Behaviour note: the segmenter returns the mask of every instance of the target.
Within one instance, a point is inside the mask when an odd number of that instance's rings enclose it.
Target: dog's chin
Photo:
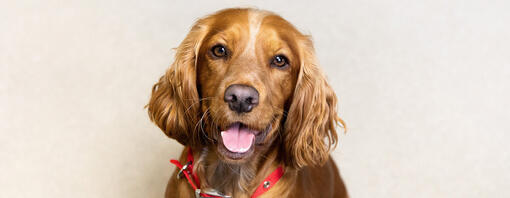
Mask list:
[[[248,136],[253,139],[248,143],[244,142],[243,148],[232,148],[232,143],[227,144],[224,139],[228,138],[221,134],[217,139],[217,149],[218,155],[223,162],[234,164],[242,164],[250,160],[254,155],[257,151],[257,147],[263,146],[266,137],[268,132],[272,130],[272,124],[268,124],[266,128],[261,131],[254,130],[250,129],[245,131],[244,133],[252,133],[250,134],[245,134],[245,136]],[[243,123],[238,122],[230,125],[236,125],[236,124],[240,126],[240,128],[247,127]],[[223,134],[225,131],[220,130]]]

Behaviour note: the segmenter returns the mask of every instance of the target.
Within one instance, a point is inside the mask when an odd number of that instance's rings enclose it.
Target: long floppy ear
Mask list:
[[[298,45],[300,49],[300,70],[294,94],[285,123],[285,129],[284,133],[285,141],[285,152],[290,155],[286,159],[288,165],[296,167],[323,165],[328,160],[330,148],[336,146],[337,140],[336,125],[340,123],[344,126],[343,122],[337,115],[336,107],[337,99],[335,94],[331,87],[327,83],[324,75],[318,66],[312,42],[309,38],[305,37],[300,40]]]
[[[200,137],[198,134],[196,125],[199,118],[199,97],[196,84],[196,64],[198,51],[206,32],[207,27],[199,20],[193,27],[179,46],[176,51],[175,59],[172,65],[153,87],[150,101],[148,105],[148,111],[150,119],[169,137],[175,139],[182,144],[193,147],[200,144]]]

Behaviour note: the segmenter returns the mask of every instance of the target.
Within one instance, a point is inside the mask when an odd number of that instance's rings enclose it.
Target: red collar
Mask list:
[[[197,198],[202,197],[207,197],[224,198],[228,196],[223,196],[215,193],[209,192],[202,192],[200,188],[200,182],[198,177],[194,171],[193,173],[193,164],[194,160],[193,155],[191,148],[188,148],[187,163],[183,165],[177,160],[172,159],[169,161],[178,167],[179,171],[177,175],[177,179],[180,179],[183,173],[191,187],[195,190],[195,194]],[[255,198],[259,196],[273,187],[276,183],[283,175],[284,171],[281,165],[265,178],[262,183],[258,186],[251,198]]]

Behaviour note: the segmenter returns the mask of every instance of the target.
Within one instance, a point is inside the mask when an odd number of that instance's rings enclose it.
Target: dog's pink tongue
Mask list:
[[[249,129],[242,127],[241,128],[239,123],[236,123],[228,128],[226,131],[222,131],[221,134],[223,142],[223,143],[228,150],[232,152],[243,153],[247,151],[248,151],[251,146],[254,139],[254,135]]]

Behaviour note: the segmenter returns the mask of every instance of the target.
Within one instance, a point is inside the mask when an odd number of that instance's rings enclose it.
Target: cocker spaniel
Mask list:
[[[186,146],[179,159],[171,161],[178,166],[167,186],[166,197],[233,197],[237,198],[256,197],[347,197],[347,192],[338,170],[329,153],[336,144],[338,139],[335,127],[343,124],[336,111],[337,97],[327,82],[318,65],[311,40],[283,18],[271,12],[255,9],[225,9],[198,20],[176,50],[175,61],[154,86],[148,108],[150,119],[168,136]]]

